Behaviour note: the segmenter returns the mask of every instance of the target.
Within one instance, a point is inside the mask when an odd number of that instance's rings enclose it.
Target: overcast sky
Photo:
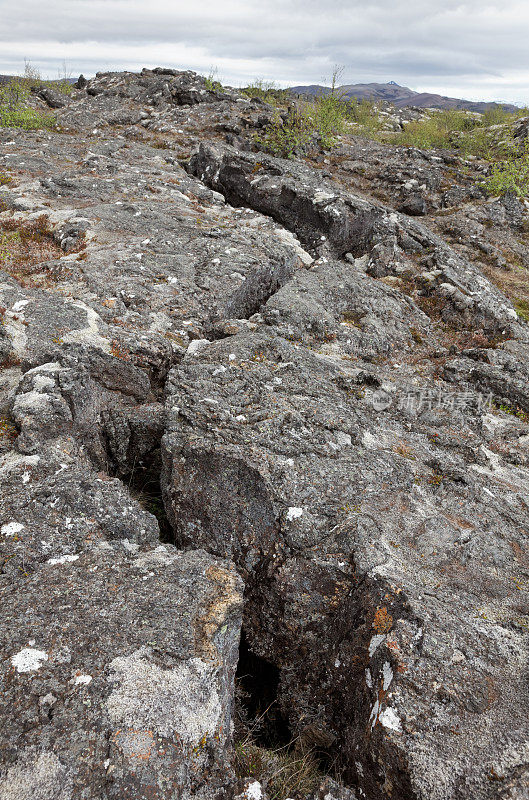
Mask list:
[[[499,100],[529,104],[529,3],[504,0],[458,2],[454,0],[380,0],[376,3],[359,0],[140,0],[0,0],[0,73],[16,74],[22,71],[26,57],[46,76],[55,78],[64,60],[73,76],[112,69],[139,70],[142,66],[167,66],[192,69],[206,74],[215,69],[220,80],[238,87],[256,78],[272,80],[283,86],[327,82],[336,63],[344,66],[343,83],[394,81],[420,91],[431,91],[470,99]]]

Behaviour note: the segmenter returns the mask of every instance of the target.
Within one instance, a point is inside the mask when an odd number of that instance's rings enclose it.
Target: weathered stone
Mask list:
[[[169,546],[128,552],[121,543],[87,550],[74,558],[50,559],[31,575],[13,582],[13,575],[3,575],[1,628],[5,658],[2,671],[2,713],[0,797],[18,800],[31,797],[48,798],[148,796],[161,799],[203,797],[206,785],[228,788],[232,779],[227,754],[242,599],[240,581],[230,566],[201,553],[180,554]]]

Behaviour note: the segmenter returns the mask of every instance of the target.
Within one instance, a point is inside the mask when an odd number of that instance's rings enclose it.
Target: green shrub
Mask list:
[[[336,143],[336,137],[344,131],[347,114],[347,104],[331,93],[315,98],[314,102],[299,102],[289,108],[286,118],[277,113],[271,125],[266,128],[263,134],[254,137],[257,144],[266,151],[281,157],[290,158],[297,154],[301,154],[307,150],[309,146],[318,142],[325,149],[331,149]]]
[[[27,129],[38,129],[52,127],[54,120],[53,115],[40,112],[30,106],[28,102],[30,94],[30,88],[24,80],[11,80],[0,88],[0,127],[7,127]]]
[[[66,63],[63,61],[63,67],[59,72],[57,80],[46,80],[42,78],[39,70],[32,65],[30,61],[25,59],[24,77],[19,81],[29,89],[49,88],[66,95],[71,95],[74,89],[73,85],[67,79],[71,76],[67,69]]]
[[[347,114],[347,104],[343,101],[335,94],[331,93],[316,98],[312,106],[309,110],[309,114],[314,130],[319,134],[322,147],[328,149],[334,146],[336,140],[336,136],[343,133]]]
[[[261,79],[256,79],[253,83],[241,89],[241,92],[251,98],[258,98],[271,105],[286,106],[292,99],[292,95],[288,89],[281,89],[273,82],[265,81]]]
[[[524,197],[529,195],[529,142],[526,142],[522,152],[518,151],[513,153],[505,159],[496,162],[491,165],[490,174],[483,183],[484,187],[489,194],[494,196],[508,194],[513,194],[519,197]]]
[[[277,112],[271,124],[267,126],[262,134],[255,135],[254,140],[261,149],[274,155],[285,158],[291,158],[305,149],[314,136],[314,126],[304,107],[291,106],[285,119]]]
[[[375,102],[367,99],[358,100],[357,98],[352,98],[347,101],[346,108],[346,117],[348,121],[355,123],[358,127],[354,132],[355,134],[369,138],[378,138],[378,134],[382,127],[383,123],[379,115]]]
[[[429,113],[426,118],[408,123],[402,131],[385,135],[384,139],[394,144],[417,147],[423,149],[435,148],[456,149],[464,155],[471,155],[490,160],[499,156],[506,157],[517,149],[512,139],[512,127],[517,118],[528,114],[525,108],[513,113],[508,111],[503,107],[499,106],[488,109],[484,114],[475,114],[455,109],[441,110]]]
[[[473,130],[481,121],[477,118],[466,112],[453,109],[433,112],[427,117],[420,120],[409,122],[402,131],[395,134],[390,138],[393,143],[426,149],[433,148],[449,148],[454,145],[458,138],[453,135],[457,133],[466,133]]]

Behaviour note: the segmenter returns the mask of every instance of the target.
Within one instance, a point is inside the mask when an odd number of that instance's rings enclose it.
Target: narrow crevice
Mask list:
[[[161,542],[175,544],[175,535],[167,516],[162,494],[161,480],[162,470],[161,441],[164,432],[163,407],[157,403],[133,409],[136,413],[129,416],[121,410],[103,415],[99,439],[105,457],[104,470],[111,476],[119,479],[128,490],[132,498],[158,520]]]
[[[160,449],[158,448],[144,461],[137,465],[127,474],[121,476],[131,495],[144,509],[156,517],[159,525],[161,542],[175,544],[174,533],[167,517],[163,500],[160,480],[162,467]]]
[[[252,731],[252,739],[256,745],[268,748],[280,747],[288,744],[293,736],[279,706],[278,696],[280,677],[280,670],[273,664],[258,656],[250,649],[246,635],[243,630],[241,637],[236,677],[237,685],[237,702],[236,717],[241,725]]]

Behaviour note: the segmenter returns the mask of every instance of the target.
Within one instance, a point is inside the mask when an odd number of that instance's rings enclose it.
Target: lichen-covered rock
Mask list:
[[[525,698],[524,663],[527,656],[523,626],[527,608],[515,586],[521,562],[511,556],[526,549],[523,496],[529,487],[529,472],[479,448],[487,425],[478,394],[469,393],[464,411],[413,399],[417,388],[396,376],[383,384],[386,403],[376,394],[377,378],[363,375],[335,352],[316,354],[272,334],[238,334],[201,352],[193,365],[183,365],[171,373],[164,446],[166,502],[179,541],[235,560],[247,581],[246,633],[254,651],[281,669],[280,701],[294,731],[308,743],[329,749],[368,797],[384,797],[390,783],[399,797],[487,797],[491,769],[511,773],[522,764],[527,731],[523,703],[513,708],[513,697]],[[459,446],[450,436],[457,427]]]
[[[242,600],[240,580],[229,565],[200,553],[179,554],[171,546],[141,549],[119,543],[96,546],[74,558],[50,559],[28,576],[2,576],[2,714],[0,796],[12,799],[66,797],[114,798],[128,796],[181,799],[202,796],[206,786],[211,798],[230,785],[231,775],[227,755]]]

